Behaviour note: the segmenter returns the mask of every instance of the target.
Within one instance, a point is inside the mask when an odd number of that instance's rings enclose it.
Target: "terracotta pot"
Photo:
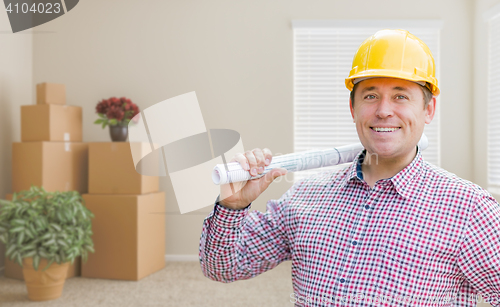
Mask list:
[[[33,260],[31,257],[23,259],[23,273],[28,292],[28,298],[33,301],[39,301],[52,300],[60,297],[61,296],[68,269],[70,263],[68,262],[59,265],[54,261],[46,271],[41,271],[47,266],[48,262],[46,259],[42,258],[37,271],[35,271],[32,264]]]
[[[112,141],[117,142],[123,142],[127,140],[128,132],[128,126],[114,125],[113,126],[109,126],[110,130],[110,134]]]

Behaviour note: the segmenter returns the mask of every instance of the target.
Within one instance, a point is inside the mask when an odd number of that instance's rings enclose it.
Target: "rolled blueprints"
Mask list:
[[[357,143],[330,149],[308,151],[300,153],[295,153],[278,156],[274,156],[270,165],[265,168],[263,173],[256,176],[251,176],[250,173],[242,168],[239,162],[232,162],[225,164],[217,164],[212,171],[212,178],[214,183],[218,185],[255,179],[262,177],[273,168],[285,168],[290,172],[294,172],[319,168],[332,166],[352,162],[358,153],[364,148],[361,143]],[[423,134],[418,144],[421,150],[425,150],[428,145],[427,137]]]

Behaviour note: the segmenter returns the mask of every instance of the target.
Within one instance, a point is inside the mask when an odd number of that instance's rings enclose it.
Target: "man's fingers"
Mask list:
[[[257,173],[260,174],[264,172],[265,164],[265,159],[264,154],[261,149],[257,148],[252,151],[256,159],[257,167]]]
[[[267,166],[271,163],[272,159],[272,154],[271,150],[267,149],[269,148],[264,148],[263,151],[264,156],[265,160],[265,165]]]
[[[275,168],[270,171],[264,176],[262,178],[262,182],[261,180],[262,185],[261,187],[261,191],[263,191],[278,177],[287,174],[287,170],[283,168]]]
[[[264,172],[266,166],[270,165],[272,160],[272,153],[267,147],[262,150],[260,148],[256,148],[251,151],[248,151],[244,153],[238,153],[232,158],[230,162],[239,162],[243,169],[250,172],[250,175],[255,176]]]
[[[273,180],[280,176],[286,175],[288,173],[287,169],[283,168],[276,168],[272,170],[275,170],[275,172],[273,172]]]
[[[248,161],[245,155],[241,153],[237,153],[233,158],[231,161],[232,162],[239,162],[243,169],[248,171],[250,169]]]
[[[249,165],[250,169],[250,173],[252,176],[256,176],[257,174],[257,162],[254,154],[252,151],[248,151],[246,152],[245,153],[245,157],[247,158]]]

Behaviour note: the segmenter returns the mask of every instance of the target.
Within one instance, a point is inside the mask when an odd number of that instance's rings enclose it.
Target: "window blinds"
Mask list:
[[[500,14],[496,14],[496,16],[489,19],[488,26],[488,88],[487,92],[488,102],[488,119],[487,138],[488,180],[488,188],[491,192],[500,193]]]
[[[421,39],[427,44],[434,56],[437,68],[436,72],[439,81],[439,40],[440,28],[436,22],[412,22],[411,27],[398,27],[396,22],[386,21],[363,27],[355,26],[355,22],[334,21],[330,23],[323,21],[297,21],[293,23],[294,31],[294,152],[335,147],[360,142],[349,109],[349,92],[345,87],[344,81],[351,69],[352,61],[355,53],[360,44],[367,38],[379,30],[386,28],[404,28]],[[439,100],[435,117],[432,123],[426,126],[424,132],[429,140],[429,147],[423,153],[424,159],[439,166]],[[294,179],[298,180],[329,169],[321,169],[296,173]]]

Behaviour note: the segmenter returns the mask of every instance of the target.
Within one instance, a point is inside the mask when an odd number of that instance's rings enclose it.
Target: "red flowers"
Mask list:
[[[118,119],[116,120],[120,121],[123,119],[124,115],[125,112],[123,111],[121,107],[115,106],[110,106],[106,113],[107,118],[110,119]]]
[[[120,98],[113,97],[100,101],[96,106],[96,111],[100,118],[93,123],[98,124],[102,124],[103,129],[107,125],[127,125],[133,117],[139,113],[139,109],[137,105],[133,103],[130,99],[123,97]]]

